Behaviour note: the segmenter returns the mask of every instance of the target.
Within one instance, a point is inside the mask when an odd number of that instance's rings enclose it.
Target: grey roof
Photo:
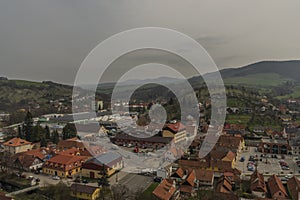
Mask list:
[[[112,162],[118,159],[121,159],[121,155],[120,155],[116,153],[111,152],[107,152],[107,153],[99,155],[100,156],[97,156],[90,161],[92,162],[103,165],[107,165]]]

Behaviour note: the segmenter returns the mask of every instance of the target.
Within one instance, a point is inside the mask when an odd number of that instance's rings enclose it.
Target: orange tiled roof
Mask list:
[[[210,182],[212,181],[214,176],[214,172],[212,170],[196,169],[195,168],[196,178],[197,180],[204,181],[210,181]]]
[[[152,193],[157,197],[162,200],[170,200],[174,193],[175,193],[176,189],[173,184],[173,180],[171,179],[164,179],[155,189]]]
[[[176,175],[180,178],[184,178],[182,177],[186,174],[185,173],[183,169],[179,167],[174,174],[175,175]]]
[[[47,161],[44,165],[44,167],[48,168],[66,170],[64,171],[68,170],[73,169],[77,167],[80,167],[82,164],[84,162],[89,158],[85,156],[79,156],[61,155],[57,155]]]
[[[250,182],[251,186],[250,186],[252,191],[263,192],[267,192],[266,184],[265,183],[263,174],[260,174],[256,169],[255,173],[254,171],[250,178]]]
[[[29,142],[20,138],[12,138],[12,139],[2,144],[6,146],[16,147],[26,145],[31,144],[31,142]]]
[[[195,172],[193,169],[186,179],[184,183],[185,184],[189,184],[187,185],[194,186],[195,185],[195,181],[196,177]]]
[[[268,180],[268,185],[270,192],[271,196],[273,197],[273,196],[276,192],[281,191],[286,197],[288,196],[286,191],[282,183],[279,178],[275,175],[273,174]]]
[[[177,133],[178,132],[186,129],[186,128],[182,123],[178,122],[176,123],[172,123],[166,124],[164,128],[162,129],[168,129],[172,131],[173,133]]]
[[[217,192],[226,193],[231,193],[232,191],[232,187],[231,182],[227,177],[223,176],[222,176],[219,181],[217,185]]]
[[[300,197],[299,193],[300,191],[300,182],[298,178],[294,176],[287,181],[287,186],[291,196],[294,199],[299,199]]]

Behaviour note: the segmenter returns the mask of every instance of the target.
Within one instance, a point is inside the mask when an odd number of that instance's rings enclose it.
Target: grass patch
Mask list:
[[[226,122],[232,124],[238,124],[247,125],[247,124],[249,121],[251,117],[251,115],[245,115],[233,114],[230,114],[226,115]]]
[[[155,183],[157,182],[153,183],[143,192],[143,196],[147,196],[147,197],[152,195],[152,193],[159,184],[160,183]]]
[[[246,76],[240,77],[234,77],[228,78],[224,80],[225,84],[238,85],[245,85],[264,86],[277,86],[282,84],[288,81],[292,81],[292,79],[284,78],[279,75],[275,73],[257,73],[259,74],[254,74]]]

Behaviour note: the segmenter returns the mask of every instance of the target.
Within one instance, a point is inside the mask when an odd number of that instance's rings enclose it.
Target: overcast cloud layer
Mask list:
[[[147,26],[155,26],[175,29],[192,37],[201,43],[213,58],[220,69],[228,67],[236,67],[262,60],[280,60],[299,59],[300,45],[300,30],[299,26],[300,14],[300,0],[280,0],[197,0],[193,1],[179,0],[83,0],[0,0],[0,65],[1,69],[0,76],[7,76],[11,78],[38,80],[51,80],[64,83],[72,83],[79,67],[86,55],[100,42],[112,35],[128,29]],[[123,61],[129,63],[136,59],[142,59],[140,54]]]

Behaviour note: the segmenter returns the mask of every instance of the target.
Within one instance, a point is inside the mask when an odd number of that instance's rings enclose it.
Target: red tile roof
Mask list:
[[[12,139],[4,143],[3,144],[3,145],[8,146],[14,147],[26,145],[31,144],[31,142],[29,142],[20,138],[12,138]]]
[[[288,180],[287,183],[287,187],[290,194],[292,198],[293,199],[300,199],[300,194],[299,196],[300,190],[300,182],[298,178],[294,176]]]
[[[270,193],[273,199],[274,194],[275,196],[276,194],[276,193],[280,191],[286,198],[288,196],[286,191],[282,183],[279,178],[275,175],[272,175],[268,180],[268,185]]]
[[[179,178],[183,178],[185,174],[185,171],[181,168],[179,167],[173,175],[173,177],[177,176]]]
[[[216,188],[216,191],[222,193],[231,193],[232,191],[232,187],[231,182],[227,177],[223,176],[222,176],[219,181]]]
[[[170,200],[174,193],[175,193],[176,189],[173,184],[173,180],[171,179],[164,179],[155,189],[152,194],[153,194],[158,198],[162,200]]]
[[[191,170],[190,174],[188,176],[183,184],[185,185],[189,185],[194,187],[196,178],[196,175],[194,170]]]
[[[265,183],[263,174],[260,174],[256,169],[255,173],[254,171],[250,178],[250,182],[251,186],[250,185],[251,191],[262,192],[267,192],[267,188]]]
[[[49,168],[55,169],[59,169],[65,171],[76,168],[76,167],[80,167],[82,164],[84,162],[89,158],[85,156],[77,156],[61,155],[57,155],[47,161],[44,165],[44,167]]]
[[[182,124],[179,122],[175,123],[172,123],[166,124],[164,128],[162,129],[165,130],[169,130],[173,132],[174,133],[176,133],[186,129],[186,127]]]
[[[213,181],[214,173],[212,170],[196,169],[195,168],[196,179],[200,181],[207,181],[211,182]]]

